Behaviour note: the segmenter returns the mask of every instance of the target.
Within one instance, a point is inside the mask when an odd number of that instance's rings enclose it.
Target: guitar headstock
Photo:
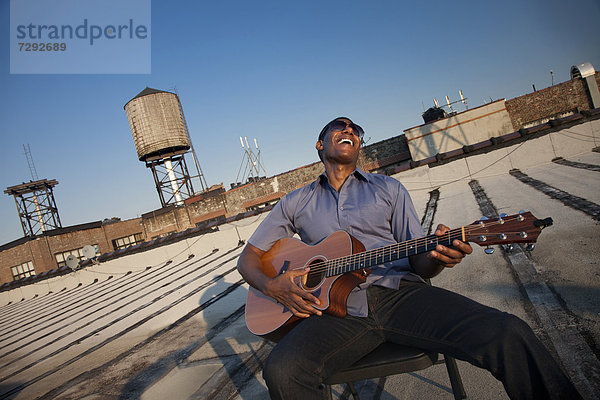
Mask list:
[[[544,227],[551,226],[553,222],[551,218],[538,219],[529,212],[521,212],[521,213],[508,216],[504,213],[497,219],[484,219],[476,221],[470,225],[464,227],[464,232],[466,241],[476,243],[481,246],[487,246],[499,244],[522,243],[534,243]]]

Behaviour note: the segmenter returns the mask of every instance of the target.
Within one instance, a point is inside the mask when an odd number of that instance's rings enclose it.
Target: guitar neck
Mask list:
[[[362,252],[339,258],[326,261],[326,277],[335,276],[350,272],[375,266],[431,251],[439,244],[450,247],[455,239],[465,241],[464,227],[460,228],[454,229],[441,236],[431,235],[398,243],[393,244],[379,248]]]

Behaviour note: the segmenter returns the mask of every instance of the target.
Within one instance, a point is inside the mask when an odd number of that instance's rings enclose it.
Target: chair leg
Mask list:
[[[332,385],[326,385],[327,389],[327,399],[329,400],[333,400],[332,395]]]
[[[445,362],[448,373],[450,379],[451,385],[453,391],[454,399],[457,400],[467,399],[466,393],[464,388],[460,374],[455,359],[451,357],[444,355]]]
[[[354,382],[347,382],[347,384],[349,388],[354,399],[355,400],[360,400],[359,396],[357,392],[353,383]]]
[[[347,385],[352,395],[354,400],[360,400],[359,396],[354,386],[353,382],[347,382]],[[333,400],[332,391],[332,385],[326,385],[327,387],[327,396],[328,400]]]

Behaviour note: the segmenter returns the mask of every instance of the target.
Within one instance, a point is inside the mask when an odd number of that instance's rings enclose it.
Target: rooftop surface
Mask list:
[[[244,325],[244,306],[248,287],[235,268],[240,251],[239,240],[247,240],[265,214],[220,226],[219,231],[185,239],[175,243],[77,270],[73,273],[0,293],[0,399],[262,399],[269,398],[261,376],[261,364],[273,345],[251,334]],[[479,247],[456,268],[444,271],[431,282],[525,319],[566,369],[585,399],[600,398],[600,264],[600,171],[600,153],[593,151],[600,145],[600,121],[596,120],[484,154],[468,157],[432,168],[424,166],[395,175],[409,190],[427,231],[441,222],[453,228],[469,224],[481,217],[529,210],[538,218],[552,217],[555,224],[543,231],[532,253],[517,246],[510,254],[499,248],[490,256]],[[412,399],[453,398],[444,365],[436,365],[423,371],[360,382],[356,385],[362,399]],[[507,399],[503,386],[487,372],[459,361],[459,368],[469,399]],[[334,398],[348,398],[349,394],[343,384],[333,387]]]

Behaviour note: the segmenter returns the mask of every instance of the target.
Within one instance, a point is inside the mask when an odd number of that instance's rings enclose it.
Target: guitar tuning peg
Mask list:
[[[486,254],[490,255],[494,253],[494,248],[488,247],[484,250],[485,254]]]
[[[533,243],[529,243],[525,248],[526,251],[530,251],[530,252],[534,250],[535,246],[535,244]]]
[[[504,224],[504,217],[505,219],[508,215],[505,213],[501,213],[499,216],[498,221],[500,224]]]
[[[509,244],[505,246],[505,251],[508,253],[512,253],[514,250],[514,246],[513,244]]]
[[[523,214],[527,211],[524,210],[520,210],[518,214]]]

